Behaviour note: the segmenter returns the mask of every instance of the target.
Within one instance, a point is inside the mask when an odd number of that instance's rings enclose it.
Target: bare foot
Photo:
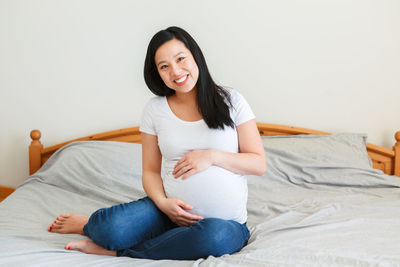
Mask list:
[[[68,214],[60,214],[48,229],[49,233],[50,232],[65,234],[79,234],[84,235],[83,228],[87,223],[89,218],[86,216],[79,215],[71,213],[66,213]]]
[[[116,251],[114,251],[108,250],[98,245],[92,241],[90,240],[79,240],[81,241],[77,241],[69,242],[67,243],[64,248],[68,250],[76,250],[89,254],[103,255],[112,256],[116,256]]]

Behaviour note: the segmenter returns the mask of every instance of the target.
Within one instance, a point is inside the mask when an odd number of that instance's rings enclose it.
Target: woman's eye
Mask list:
[[[185,58],[183,57],[179,57],[178,60],[179,63],[181,61]]]
[[[167,66],[168,65],[163,65],[159,68],[161,69],[165,69]]]

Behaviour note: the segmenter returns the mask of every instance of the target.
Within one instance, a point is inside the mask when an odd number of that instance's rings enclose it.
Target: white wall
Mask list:
[[[36,128],[42,130],[42,142],[46,147],[70,139],[103,131],[138,125],[141,110],[151,94],[146,87],[142,75],[143,63],[148,42],[154,33],[171,25],[181,26],[191,33],[202,48],[214,78],[221,84],[236,88],[246,97],[260,121],[283,124],[334,132],[348,131],[368,133],[370,142],[390,148],[394,144],[393,133],[400,128],[400,0],[362,0],[266,1],[262,0],[150,1],[109,1],[0,0],[0,185],[17,187],[28,175],[28,159],[29,131]]]

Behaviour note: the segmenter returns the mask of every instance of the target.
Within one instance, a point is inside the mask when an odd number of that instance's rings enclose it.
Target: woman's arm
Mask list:
[[[166,197],[161,176],[161,163],[162,157],[158,146],[157,137],[153,135],[142,133],[142,166],[143,172],[142,181],[143,187],[147,195],[155,204],[163,212],[175,223],[180,226],[186,226],[203,218],[200,216],[192,214],[186,211],[192,209],[190,205],[179,199],[169,198]]]
[[[143,187],[148,197],[158,206],[157,203],[166,198],[162,182],[161,175],[161,163],[162,157],[159,148],[157,144],[157,136],[152,135],[148,134],[142,133],[142,168],[143,172],[142,181]]]
[[[266,162],[265,155],[262,143],[255,120],[254,119],[237,126],[238,139],[239,145],[239,153],[232,153],[215,150],[197,150],[186,153],[184,157],[176,164],[173,173],[176,178],[183,175],[182,180],[193,174],[206,169],[211,165],[215,165],[226,169],[236,173],[245,174],[262,175],[266,170]]]
[[[216,165],[237,173],[244,174],[262,175],[266,170],[266,161],[264,149],[258,129],[254,119],[237,126],[237,130],[239,143],[239,153],[231,153],[220,151],[214,151],[213,156],[213,163]]]

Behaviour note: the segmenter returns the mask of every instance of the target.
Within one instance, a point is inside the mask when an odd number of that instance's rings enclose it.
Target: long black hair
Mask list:
[[[224,129],[224,125],[234,128],[234,123],[230,115],[231,100],[229,92],[214,82],[209,72],[204,56],[195,40],[184,30],[174,26],[160,31],[153,36],[148,46],[144,67],[144,78],[148,87],[155,95],[162,96],[170,96],[176,93],[175,91],[166,86],[159,74],[154,60],[156,51],[161,45],[174,38],[184,43],[186,47],[190,50],[199,69],[199,76],[196,85],[197,99],[198,109],[209,128],[216,129]]]

